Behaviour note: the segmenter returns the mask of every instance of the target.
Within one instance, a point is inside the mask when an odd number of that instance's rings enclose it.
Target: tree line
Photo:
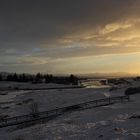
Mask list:
[[[8,74],[5,76],[4,77],[1,73],[0,76],[0,81],[6,81],[21,82],[25,82],[40,83],[52,83],[65,84],[69,84],[78,85],[78,77],[72,74],[69,76],[54,76],[51,74],[43,74],[39,73],[30,75],[32,74],[19,74],[15,73],[13,74]]]

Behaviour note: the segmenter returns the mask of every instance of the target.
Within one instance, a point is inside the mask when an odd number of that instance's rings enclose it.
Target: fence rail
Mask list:
[[[14,90],[18,91],[22,90],[27,91],[32,91],[32,90],[36,91],[40,90],[38,91],[45,90],[57,90],[70,89],[76,89],[85,88],[85,86],[79,85],[76,85],[72,86],[66,86],[62,87],[64,86],[60,87],[49,87],[35,88],[29,88],[15,87],[11,88],[13,89],[9,88],[11,89],[5,88],[1,89],[1,91],[9,90],[12,91],[10,90],[16,91]]]
[[[35,114],[24,115],[22,116],[18,116],[10,118],[2,119],[0,121],[0,128],[9,126],[16,125],[28,122],[32,122],[34,121],[46,119],[50,119],[55,116],[61,115],[67,112],[77,110],[81,110],[85,109],[98,107],[103,106],[104,106],[120,102],[129,101],[130,99],[130,97],[128,96],[116,96],[118,97],[113,97],[107,98],[96,100],[85,102],[73,105],[60,108],[55,108],[57,109],[50,110],[43,112],[39,112]]]

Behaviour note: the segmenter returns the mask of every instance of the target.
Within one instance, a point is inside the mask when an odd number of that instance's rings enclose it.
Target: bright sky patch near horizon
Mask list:
[[[59,74],[73,73],[78,74],[94,73],[98,72],[102,73],[123,72],[136,73],[140,74],[140,32],[140,0],[38,0],[4,0],[0,2],[0,71],[17,72],[25,72],[32,73],[41,72]]]

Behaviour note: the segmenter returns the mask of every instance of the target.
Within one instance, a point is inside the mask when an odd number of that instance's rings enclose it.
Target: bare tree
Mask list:
[[[30,105],[29,107],[30,109],[30,113],[35,117],[39,116],[38,115],[39,110],[38,109],[38,103],[33,101]]]

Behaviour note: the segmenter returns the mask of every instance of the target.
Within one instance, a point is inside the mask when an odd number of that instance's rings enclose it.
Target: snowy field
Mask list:
[[[0,129],[0,140],[22,140],[21,137],[24,140],[140,140],[140,94],[131,96],[130,102],[116,104],[104,107],[95,108],[79,111],[74,111],[70,113],[62,115],[48,122],[45,122],[41,124],[37,124],[29,127],[22,128],[18,128],[15,126]],[[0,91],[0,115],[11,117],[19,115],[29,114],[30,112],[29,106],[32,101],[38,103],[38,107],[39,111],[44,111],[56,108],[88,101],[98,99],[105,98],[109,96],[117,96],[124,95],[125,89],[131,86],[140,86],[140,82],[131,81],[131,85],[119,85],[116,90],[109,91],[110,87],[109,85],[105,86],[100,85],[96,80],[96,83],[89,88],[88,84],[88,88],[74,89],[37,90],[26,91],[22,90],[14,90],[10,91],[9,89],[3,90]],[[8,86],[15,87],[20,86],[25,88],[26,84],[12,83],[0,83],[0,89],[3,89]],[[44,87],[60,87],[60,86],[64,87],[64,85],[59,85],[53,84],[43,85],[37,84],[35,85],[29,85],[27,86]]]

